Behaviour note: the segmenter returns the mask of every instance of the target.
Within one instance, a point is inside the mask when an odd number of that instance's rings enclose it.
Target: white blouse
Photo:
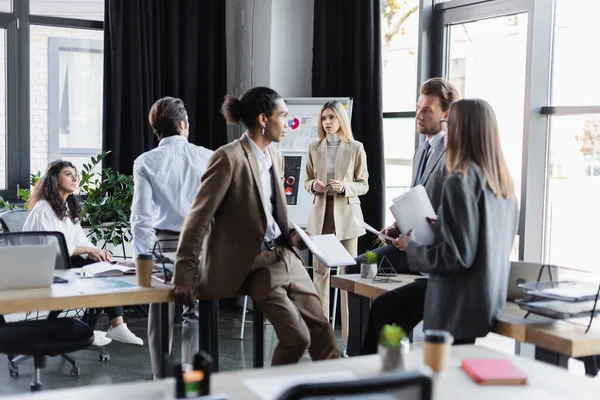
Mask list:
[[[69,257],[73,255],[75,248],[80,247],[95,247],[88,239],[79,223],[74,224],[67,216],[64,220],[60,220],[49,204],[46,200],[39,200],[29,214],[23,227],[23,231],[57,231],[64,234],[69,253]]]

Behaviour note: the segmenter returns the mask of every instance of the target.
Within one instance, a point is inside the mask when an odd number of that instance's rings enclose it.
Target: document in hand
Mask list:
[[[292,224],[304,242],[313,254],[325,265],[329,267],[352,265],[356,264],[356,261],[344,247],[334,234],[329,234],[313,236],[309,236],[304,230],[295,224]]]
[[[395,199],[390,209],[396,221],[397,225],[401,230],[403,234],[407,234],[409,230],[413,229],[413,236],[419,243],[426,244],[432,244],[434,239],[433,229],[425,217],[435,217],[436,215],[425,189],[421,184],[411,189],[407,192]]]

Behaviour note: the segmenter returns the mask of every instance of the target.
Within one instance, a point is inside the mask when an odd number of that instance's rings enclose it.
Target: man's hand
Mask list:
[[[194,289],[193,287],[180,285],[176,285],[174,288],[174,294],[177,302],[189,306],[194,306],[196,301]]]
[[[409,244],[412,239],[413,232],[412,228],[407,234],[408,235],[402,235],[395,239],[392,243],[398,249],[403,251],[407,251]]]
[[[326,193],[327,191],[326,185],[322,182],[318,180],[315,180],[313,183],[313,191],[317,193]]]
[[[390,226],[385,228],[380,231],[382,234],[393,238],[397,238],[399,236],[399,232],[398,229],[394,226]],[[388,240],[380,237],[380,239],[384,244],[389,245],[391,242]]]
[[[290,238],[291,242],[293,246],[300,250],[304,250],[308,248],[307,247],[300,236],[295,230],[291,235]]]

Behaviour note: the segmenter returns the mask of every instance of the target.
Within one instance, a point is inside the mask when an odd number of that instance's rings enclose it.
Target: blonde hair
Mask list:
[[[345,139],[353,139],[353,135],[349,118],[343,105],[338,101],[331,101],[324,104],[319,114],[318,136],[322,141],[326,136],[321,119],[323,112],[327,109],[331,109],[334,114],[338,120],[340,125],[340,136]]]
[[[501,147],[500,136],[496,116],[490,104],[484,100],[478,99],[463,99],[452,104],[448,123],[446,164],[449,174],[459,171],[465,174],[471,163],[478,165],[481,169],[488,186],[497,197],[512,198],[515,194],[515,186],[506,164]]]

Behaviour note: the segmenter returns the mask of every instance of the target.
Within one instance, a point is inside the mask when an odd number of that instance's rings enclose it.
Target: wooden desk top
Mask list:
[[[574,375],[560,368],[518,356],[506,355],[480,346],[456,346],[452,348],[451,362],[445,374],[434,378],[434,400],[481,400],[521,400],[561,399],[575,397],[579,400],[596,400],[600,391],[600,381]],[[256,378],[272,378],[303,374],[316,374],[328,372],[350,372],[359,377],[366,377],[380,373],[381,364],[377,355],[312,363],[308,362],[289,366],[218,373],[212,376],[211,391],[216,394],[226,393],[231,400],[256,400],[261,399],[245,385],[245,380]],[[169,395],[174,384],[172,379],[162,381],[140,382],[113,385],[93,386],[81,388],[59,390],[5,397],[9,400],[73,400],[83,398],[94,400],[103,400],[108,397],[120,398],[173,399]],[[479,385],[472,381],[460,368],[460,360],[475,358],[488,358],[509,359],[530,378],[527,386],[495,386]],[[406,361],[407,368],[421,368],[423,356],[419,349],[407,354]]]
[[[91,308],[152,303],[159,303],[173,301],[172,286],[164,284],[152,278],[152,288],[147,288],[136,286],[124,288],[104,290],[90,289],[82,289],[82,285],[73,281],[77,279],[75,275],[76,269],[61,271],[56,271],[54,275],[74,280],[64,284],[53,284],[51,288],[12,290],[6,290],[0,291],[0,314],[4,314],[42,310],[50,311],[77,308]],[[137,277],[133,276],[122,276],[113,278],[137,285]],[[88,278],[81,281],[96,280],[103,278]]]
[[[588,320],[584,318],[571,322],[556,320],[532,314],[525,318],[526,312],[521,309],[514,303],[508,302],[504,312],[497,322],[492,332],[526,343],[530,343],[548,350],[572,357],[600,354],[600,320],[593,321],[591,329],[586,335],[585,331]],[[339,275],[331,277],[331,286],[349,291],[361,296],[373,299],[380,295],[404,285],[420,277],[415,275],[399,275],[401,282],[375,282],[371,279],[362,279],[359,274]]]

